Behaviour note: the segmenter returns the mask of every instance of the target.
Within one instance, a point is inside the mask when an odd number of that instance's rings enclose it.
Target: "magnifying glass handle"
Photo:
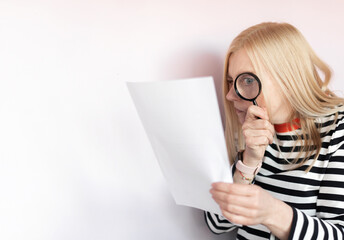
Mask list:
[[[252,101],[255,106],[258,106],[257,102],[254,100]],[[259,117],[257,117],[257,119],[262,119]]]

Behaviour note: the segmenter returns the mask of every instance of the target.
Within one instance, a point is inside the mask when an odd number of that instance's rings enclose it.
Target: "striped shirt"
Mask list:
[[[307,174],[305,171],[312,162],[314,158],[312,158],[299,167],[294,170],[295,165],[288,163],[285,158],[290,162],[297,157],[299,148],[292,150],[297,132],[301,131],[300,129],[285,133],[277,133],[274,142],[267,147],[261,168],[255,179],[255,184],[260,186],[267,191],[274,197],[283,201],[292,207],[293,211],[293,219],[289,239],[344,239],[344,112],[338,112],[338,117],[336,120],[334,114],[316,120],[319,130],[321,134],[322,144],[319,157]],[[238,229],[237,235],[237,239],[277,239],[264,225],[244,226],[240,226],[233,224],[223,217],[209,212],[205,212],[206,221],[211,231],[217,234],[228,232],[234,229]],[[276,146],[279,145],[281,152]]]

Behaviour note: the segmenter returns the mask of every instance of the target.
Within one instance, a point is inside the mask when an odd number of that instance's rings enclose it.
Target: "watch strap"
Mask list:
[[[252,175],[256,175],[259,171],[262,165],[261,161],[256,167],[250,167],[244,164],[242,160],[243,160],[243,152],[241,151],[242,152],[238,152],[237,157],[235,163],[235,167],[240,171],[243,173]]]
[[[240,160],[239,160],[236,165],[236,168],[243,173],[247,174],[256,175],[260,169],[262,164],[260,163],[255,167],[250,167],[246,165]]]

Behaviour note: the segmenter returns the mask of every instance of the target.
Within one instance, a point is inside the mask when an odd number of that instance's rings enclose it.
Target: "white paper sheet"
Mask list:
[[[220,181],[227,182],[232,182],[232,178],[225,143],[224,136],[214,84],[212,77],[204,77],[183,80],[156,82],[127,82],[128,88],[159,163],[173,197],[177,204],[193,207],[220,214],[220,209],[209,193],[211,183]]]

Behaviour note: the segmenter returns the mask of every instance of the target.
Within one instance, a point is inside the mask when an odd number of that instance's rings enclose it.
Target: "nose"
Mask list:
[[[236,93],[233,85],[231,86],[230,87],[228,94],[227,92],[226,98],[227,100],[232,101],[236,101],[240,100],[240,98]]]

